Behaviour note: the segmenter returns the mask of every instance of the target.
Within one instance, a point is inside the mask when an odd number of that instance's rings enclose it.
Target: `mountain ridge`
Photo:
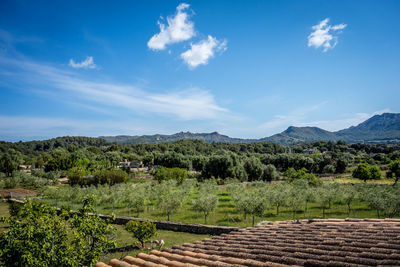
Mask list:
[[[284,131],[271,136],[258,139],[252,139],[232,138],[226,135],[219,134],[218,132],[204,133],[181,132],[170,135],[157,134],[151,135],[131,136],[127,135],[109,136],[99,136],[109,142],[123,144],[151,143],[168,142],[174,142],[180,140],[201,140],[207,142],[245,143],[260,142],[270,142],[282,144],[291,144],[321,141],[337,141],[341,140],[351,143],[365,142],[370,143],[391,142],[400,143],[400,113],[384,113],[380,115],[375,115],[360,124],[341,130],[333,132],[316,127],[309,126],[303,127],[290,126]]]

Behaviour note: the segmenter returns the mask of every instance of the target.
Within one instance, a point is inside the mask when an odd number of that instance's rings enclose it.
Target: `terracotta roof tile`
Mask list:
[[[165,248],[162,252],[153,250],[149,255],[140,253],[137,258],[127,257],[122,261],[112,260],[110,266],[135,266],[154,267],[171,266],[175,267],[206,266],[224,267],[229,266],[294,266],[370,266],[389,265],[400,266],[400,219],[347,219],[343,220],[337,219],[331,219],[325,220],[317,219],[315,220],[302,220],[298,222],[287,221],[283,222],[271,222],[263,226],[248,228],[196,242]],[[104,267],[108,265],[95,265],[99,267]]]

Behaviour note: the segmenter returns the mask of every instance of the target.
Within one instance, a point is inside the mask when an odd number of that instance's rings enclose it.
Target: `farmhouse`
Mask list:
[[[126,158],[124,161],[120,162],[119,163],[117,167],[118,168],[142,168],[143,166],[143,162],[138,160],[130,161],[129,162]]]
[[[136,258],[128,256],[121,261],[114,259],[110,261],[109,265],[102,263],[95,264],[97,267],[114,266],[183,266],[302,266],[382,266],[386,265],[393,266],[400,266],[400,219],[320,219],[314,220],[271,222],[264,226],[258,226],[216,236],[212,238],[163,249],[162,251],[153,250],[149,254],[139,253]]]
[[[310,154],[310,155],[317,151],[319,149],[315,148],[308,148],[303,150],[303,154]]]

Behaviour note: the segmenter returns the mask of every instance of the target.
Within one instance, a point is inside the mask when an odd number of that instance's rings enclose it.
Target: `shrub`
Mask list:
[[[267,164],[269,165],[264,166],[262,178],[265,181],[270,181],[277,180],[279,179],[279,175],[277,171],[276,170],[275,166],[271,164]]]
[[[14,217],[19,215],[21,211],[21,209],[23,205],[19,203],[13,202],[14,201],[10,202],[9,203],[9,214]]]
[[[371,174],[370,170],[369,165],[368,163],[359,163],[356,169],[355,168],[352,174],[353,177],[356,178],[360,179],[365,181],[371,179]]]
[[[336,172],[336,168],[332,165],[329,164],[327,165],[323,168],[323,173],[325,173],[332,174]]]
[[[69,183],[72,185],[78,185],[82,186],[91,185],[105,184],[112,185],[125,182],[129,179],[127,173],[122,170],[115,170],[117,169],[109,170],[104,170],[98,171],[92,175],[86,170],[80,167],[75,167],[71,169],[68,176],[69,178]]]
[[[0,236],[0,261],[3,266],[92,266],[97,262],[100,255],[104,252],[115,247],[115,242],[109,240],[107,236],[112,228],[109,223],[98,216],[93,208],[92,203],[85,199],[83,206],[77,213],[70,216],[72,214],[63,213],[59,215],[57,209],[37,201],[32,201],[28,200],[23,206],[17,216],[8,218],[4,217],[0,218],[0,222],[4,222],[9,226]]]
[[[378,166],[375,165],[371,167],[370,168],[371,179],[373,179],[378,180],[382,178],[382,175],[380,170]]]
[[[285,171],[284,176],[288,177],[287,178],[287,181],[291,183],[296,180],[299,179],[304,179],[308,181],[309,185],[313,185],[316,186],[321,184],[321,180],[313,174],[308,172],[307,169],[303,168],[297,171],[295,169],[291,168],[290,168]]]
[[[155,224],[151,222],[147,221],[139,222],[141,221],[130,221],[124,226],[127,231],[132,233],[134,238],[135,238],[141,243],[142,249],[144,246],[144,242],[148,240],[155,235],[157,230]]]
[[[122,170],[117,170],[113,169],[115,170],[105,170],[99,171],[94,174],[94,183],[97,184],[106,184],[113,185],[119,183],[123,183],[127,181],[128,177],[127,173]]]
[[[164,167],[157,169],[154,173],[154,178],[160,183],[161,181],[168,180],[177,180],[175,181],[179,184],[182,184],[186,179],[188,177],[188,173],[187,170],[179,168],[165,168]]]
[[[71,185],[84,185],[85,182],[83,177],[88,175],[88,173],[87,171],[83,169],[78,167],[75,167],[71,169],[68,175],[69,183]]]

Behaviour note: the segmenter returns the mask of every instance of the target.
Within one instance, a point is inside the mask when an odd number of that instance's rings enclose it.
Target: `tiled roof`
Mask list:
[[[107,265],[99,262],[96,267],[111,266],[139,266],[148,267],[157,266],[161,267],[168,266],[214,266],[218,267],[229,266],[285,266],[289,265],[302,266],[382,266],[387,265],[400,266],[400,219],[329,219],[325,220],[303,220],[299,221],[271,222],[266,225],[243,229],[204,240],[163,249],[162,252],[154,250],[147,254],[141,253],[135,258],[128,256],[121,261],[114,259]]]

